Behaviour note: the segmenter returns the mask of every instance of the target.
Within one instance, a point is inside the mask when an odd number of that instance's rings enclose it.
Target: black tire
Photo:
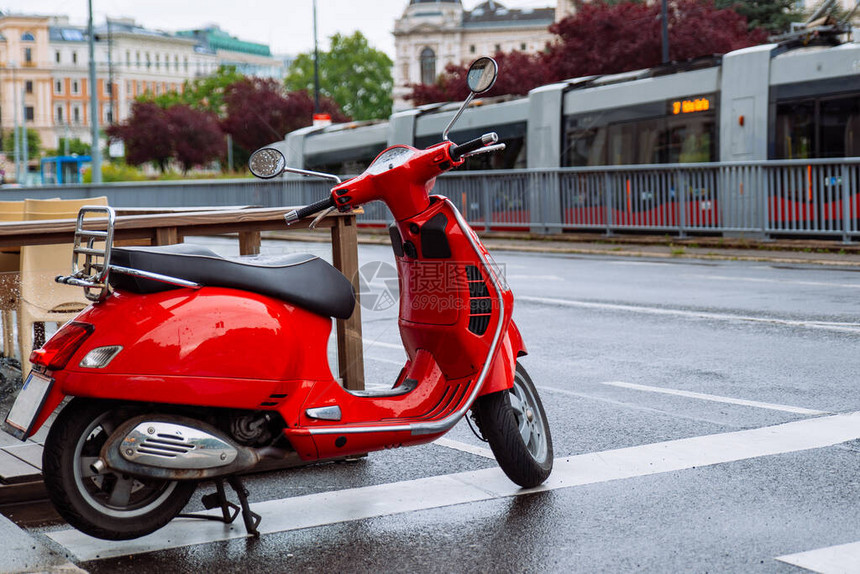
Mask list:
[[[525,488],[537,487],[549,477],[553,464],[553,450],[550,430],[545,412],[535,387],[523,366],[517,363],[513,389],[483,396],[478,399],[475,406],[481,431],[487,440],[500,467],[513,482]]]
[[[78,398],[71,401],[60,413],[50,429],[43,452],[43,478],[50,498],[59,514],[71,525],[85,533],[98,538],[110,540],[126,540],[146,535],[162,527],[179,513],[187,503],[196,488],[195,481],[169,481],[146,478],[137,478],[106,471],[96,475],[89,467],[96,460],[102,446],[111,432],[126,420],[142,412],[138,409],[109,402]]]

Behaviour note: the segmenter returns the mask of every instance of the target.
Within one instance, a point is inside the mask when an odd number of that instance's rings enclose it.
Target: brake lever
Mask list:
[[[331,207],[322,211],[308,226],[310,230],[314,230],[321,220],[331,213],[333,211],[337,209],[334,205]]]
[[[466,158],[481,154],[494,152],[499,151],[506,149],[506,144],[502,143],[493,145],[487,146],[474,151],[463,155],[462,158]]]

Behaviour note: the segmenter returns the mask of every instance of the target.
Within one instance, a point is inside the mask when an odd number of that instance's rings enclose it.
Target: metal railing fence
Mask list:
[[[570,230],[635,231],[685,234],[746,232],[763,236],[800,234],[836,237],[848,242],[860,233],[860,158],[837,158],[831,159],[626,166],[455,172],[438,177],[433,193],[447,196],[478,230],[517,230],[543,233]],[[324,196],[330,186],[324,181],[305,178],[270,181],[252,179],[129,183],[1,189],[0,200],[59,197],[70,198],[107,195],[110,204],[119,207],[173,207],[254,205],[268,207],[308,204]],[[386,225],[393,220],[384,204],[373,202],[357,220],[364,225]]]

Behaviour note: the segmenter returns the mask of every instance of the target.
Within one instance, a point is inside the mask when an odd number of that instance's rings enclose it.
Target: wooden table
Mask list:
[[[282,207],[278,208],[255,208],[206,210],[117,216],[114,234],[114,241],[134,241],[160,245],[181,243],[186,236],[215,235],[238,233],[240,255],[259,254],[262,231],[273,230],[307,229],[312,217],[287,226],[284,221],[284,214],[294,208]],[[76,221],[71,219],[16,222],[0,222],[0,248],[65,243],[72,243]],[[345,388],[352,390],[364,390],[364,373],[360,305],[356,304],[354,312],[349,319],[336,321],[339,373]],[[355,213],[334,213],[319,221],[318,228],[328,228],[331,234],[333,263],[353,284],[357,300],[359,295],[357,239]],[[93,219],[93,225],[98,226],[97,220]]]

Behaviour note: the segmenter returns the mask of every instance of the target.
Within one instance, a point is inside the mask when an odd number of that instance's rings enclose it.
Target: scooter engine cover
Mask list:
[[[200,470],[216,468],[230,465],[237,458],[239,451],[230,441],[214,428],[203,428],[204,423],[182,424],[176,421],[161,420],[144,417],[131,420],[131,429],[126,424],[113,436],[117,438],[122,435],[122,440],[116,446],[121,457],[131,463],[167,469],[184,470]]]

